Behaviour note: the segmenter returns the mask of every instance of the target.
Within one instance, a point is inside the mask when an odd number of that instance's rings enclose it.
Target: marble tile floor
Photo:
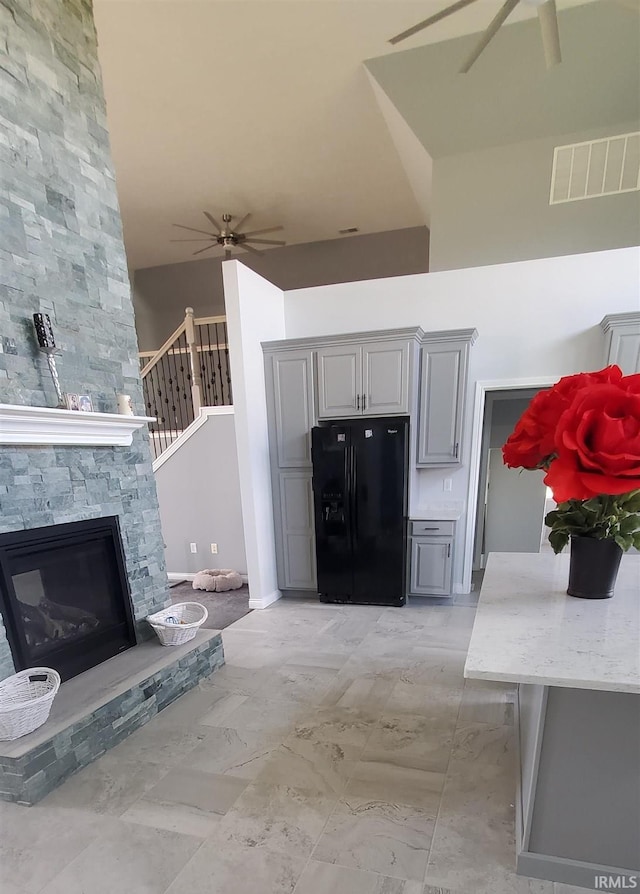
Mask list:
[[[518,877],[514,872],[513,691],[507,686],[463,681],[463,665],[476,607],[413,603],[403,608],[323,605],[314,601],[283,599],[267,610],[246,615],[223,632],[227,664],[152,721],[31,809],[0,802],[0,891],[4,894],[303,894],[578,894],[581,889]]]

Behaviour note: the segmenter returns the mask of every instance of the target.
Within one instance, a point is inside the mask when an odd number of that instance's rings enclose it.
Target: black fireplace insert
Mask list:
[[[118,519],[114,516],[0,534],[0,607],[16,670],[37,666],[53,667],[66,680],[135,645],[136,641],[131,600]]]

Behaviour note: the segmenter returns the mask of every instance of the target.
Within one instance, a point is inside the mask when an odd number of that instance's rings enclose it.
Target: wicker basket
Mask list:
[[[22,671],[0,682],[0,741],[13,740],[28,734],[44,724],[48,717],[54,698],[58,691],[61,680],[60,676],[54,669],[39,667]]]
[[[206,607],[196,602],[185,602],[175,604],[166,608],[147,617],[149,623],[155,631],[162,645],[180,645],[194,638],[199,627],[206,621],[208,614]]]

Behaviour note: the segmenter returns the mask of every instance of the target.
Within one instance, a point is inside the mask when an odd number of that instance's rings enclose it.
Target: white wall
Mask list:
[[[168,572],[173,574],[192,573],[208,567],[231,568],[243,574],[247,573],[233,407],[208,408],[204,423],[173,453],[157,469],[155,473]],[[213,555],[210,551],[210,543],[218,543],[218,555]],[[192,554],[189,546],[191,542],[197,543],[198,553]]]
[[[640,307],[640,251],[637,247],[610,251],[361,282],[285,292],[284,299],[286,334],[288,338],[420,325],[426,330],[477,327],[480,336],[471,353],[470,376],[465,415],[465,435],[461,467],[455,471],[422,470],[418,476],[419,485],[411,495],[411,512],[427,504],[442,503],[443,497],[469,504],[474,514],[475,494],[469,495],[471,442],[470,437],[476,381],[542,379],[602,366],[604,338],[598,323],[606,313],[634,311]],[[459,588],[470,584],[471,554],[468,550],[463,574],[463,550],[458,542],[453,580]],[[453,491],[444,495],[442,484],[445,475],[453,478]],[[463,532],[467,519],[463,515],[458,529]]]
[[[264,365],[261,345],[263,341],[281,339],[285,336],[283,292],[237,261],[231,260],[223,263],[223,274],[234,403],[239,474],[251,608],[263,608],[280,597],[277,580],[270,472]]]

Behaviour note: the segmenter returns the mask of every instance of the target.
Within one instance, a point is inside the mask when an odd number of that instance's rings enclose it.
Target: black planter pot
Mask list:
[[[615,585],[623,550],[612,540],[591,538],[586,536],[571,536],[569,582],[567,590],[568,595],[581,598],[600,599],[611,598],[614,594]]]

